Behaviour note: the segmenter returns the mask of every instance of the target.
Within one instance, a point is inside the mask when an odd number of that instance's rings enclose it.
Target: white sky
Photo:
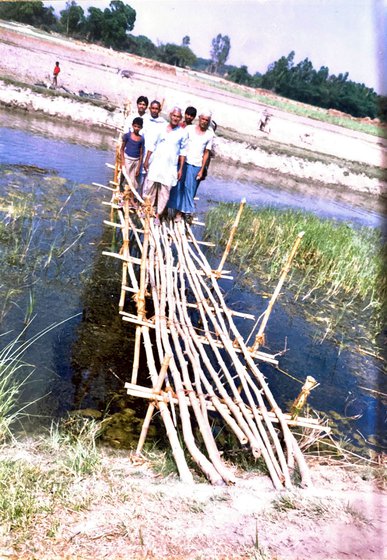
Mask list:
[[[317,71],[322,65],[327,66],[332,74],[349,72],[349,78],[373,88],[379,93],[387,95],[386,17],[387,9],[387,0],[123,0],[137,11],[136,21],[132,34],[148,36],[155,44],[171,42],[180,44],[184,35],[190,36],[192,49],[197,56],[209,58],[212,38],[219,33],[230,36],[231,48],[228,63],[238,66],[245,64],[252,75],[257,71],[264,73],[270,63],[294,50],[296,63],[308,57]],[[75,0],[87,11],[88,5],[103,9],[109,5],[110,0]],[[64,8],[65,0],[45,1],[58,11]]]

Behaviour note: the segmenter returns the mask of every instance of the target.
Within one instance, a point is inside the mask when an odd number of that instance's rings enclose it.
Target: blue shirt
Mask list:
[[[133,158],[137,159],[140,157],[141,149],[144,145],[144,139],[142,135],[138,141],[133,140],[131,137],[131,132],[127,132],[129,133],[124,134],[122,140],[125,144],[125,148],[124,151],[127,156]]]

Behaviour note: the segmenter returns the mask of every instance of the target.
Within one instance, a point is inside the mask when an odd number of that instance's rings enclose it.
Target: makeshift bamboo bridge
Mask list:
[[[197,240],[190,225],[168,219],[156,227],[150,202],[141,199],[121,166],[118,151],[112,180],[109,186],[94,184],[112,191],[111,214],[105,223],[122,231],[122,245],[119,253],[103,252],[107,256],[122,260],[122,282],[119,310],[123,320],[135,325],[135,336],[131,380],[125,384],[128,394],[150,400],[136,452],[141,453],[153,414],[157,409],[164,423],[180,477],[185,482],[193,482],[192,471],[188,468],[186,454],[190,456],[212,484],[235,483],[235,476],[231,467],[225,464],[211,428],[211,419],[215,415],[237,439],[242,447],[249,450],[254,458],[263,458],[275,488],[292,487],[293,471],[298,468],[302,484],[307,485],[311,482],[308,467],[292,429],[296,426],[317,437],[327,428],[313,418],[299,418],[298,413],[303,401],[316,382],[309,377],[291,413],[286,414],[279,408],[257,363],[263,361],[277,366],[277,357],[260,350],[268,317],[301,238],[300,234],[286,264],[278,286],[261,321],[254,343],[249,347],[238,331],[233,319],[240,317],[251,320],[253,316],[231,310],[226,303],[218,283],[219,278],[230,278],[224,266],[244,205],[242,201],[224,254],[216,270],[212,269],[201,247],[209,244]],[[148,372],[141,372],[142,385],[138,385],[140,352],[145,352]]]

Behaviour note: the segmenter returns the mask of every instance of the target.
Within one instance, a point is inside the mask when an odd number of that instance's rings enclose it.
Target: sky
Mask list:
[[[210,59],[211,40],[219,33],[230,36],[231,48],[227,63],[237,66],[246,65],[250,74],[265,72],[269,64],[295,50],[295,64],[308,57],[317,71],[321,66],[327,66],[331,74],[349,72],[349,79],[373,88],[380,94],[387,95],[387,0],[122,0],[136,10],[136,21],[132,34],[148,36],[155,44],[171,42],[179,45],[186,34],[191,38],[190,47],[197,56]],[[86,10],[89,5],[103,9],[109,6],[110,0],[74,0]],[[54,6],[56,12],[65,7],[65,0],[54,0],[45,4]]]

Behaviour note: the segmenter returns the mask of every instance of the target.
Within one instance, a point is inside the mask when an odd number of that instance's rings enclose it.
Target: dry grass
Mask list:
[[[198,483],[192,486],[182,484],[173,473],[163,478],[156,469],[165,462],[165,454],[154,451],[140,459],[125,452],[97,448],[98,460],[91,469],[79,471],[68,468],[67,459],[71,444],[68,433],[60,439],[56,433],[37,440],[27,439],[0,448],[0,509],[3,531],[0,535],[0,557],[46,560],[56,558],[152,558],[200,560],[221,559],[281,560],[295,558],[370,558],[368,550],[380,548],[381,508],[385,496],[380,493],[375,494],[372,482],[363,479],[359,473],[334,467],[314,466],[311,472],[316,482],[316,488],[293,493],[274,491],[267,476],[237,470],[238,484],[233,487],[213,487],[206,483]],[[330,530],[332,542],[327,546],[324,540]],[[334,530],[341,534],[336,543]],[[320,556],[326,549],[328,556]]]

